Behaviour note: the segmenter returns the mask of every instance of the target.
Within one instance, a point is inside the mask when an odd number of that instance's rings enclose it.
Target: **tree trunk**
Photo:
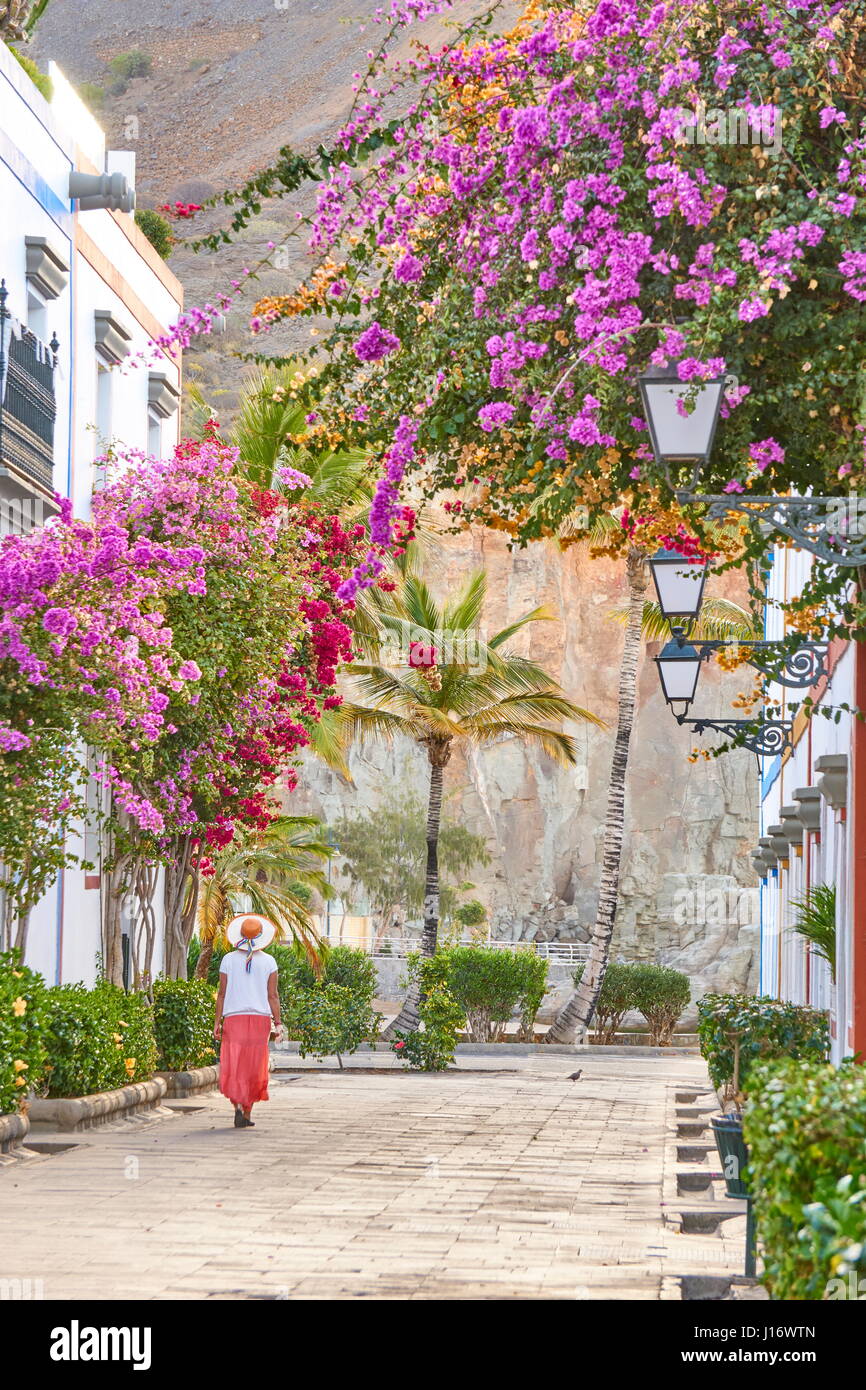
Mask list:
[[[421,956],[428,957],[435,955],[438,935],[440,900],[438,845],[440,831],[444,768],[450,758],[451,739],[426,739],[430,767],[430,778],[426,832],[427,853],[424,906],[424,922],[421,945]],[[390,1039],[398,1031],[404,1032],[417,1030],[420,1022],[420,1006],[422,997],[419,984],[415,983],[411,987],[397,1016],[384,1031],[383,1038]]]
[[[185,980],[187,976],[187,953],[195,921],[198,891],[198,876],[192,865],[193,853],[193,841],[190,835],[174,836],[174,855],[165,870],[164,911],[164,953],[163,970],[167,978]]]
[[[545,1036],[545,1041],[551,1043],[572,1043],[579,1028],[582,1040],[592,1019],[607,967],[618,902],[618,891],[624,831],[625,790],[630,740],[634,719],[638,662],[642,635],[644,598],[649,579],[645,550],[633,546],[626,557],[629,588],[629,610],[620,671],[617,733],[613,753],[603,845],[603,860],[596,921],[591,939],[589,957],[580,983],[561,1010]]]
[[[123,854],[102,875],[102,976],[112,984],[122,986],[123,980],[122,929],[121,918],[123,906],[130,892],[133,863],[132,854]]]
[[[202,943],[200,954],[196,965],[195,978],[201,980],[206,980],[214,950],[214,939],[210,938]]]

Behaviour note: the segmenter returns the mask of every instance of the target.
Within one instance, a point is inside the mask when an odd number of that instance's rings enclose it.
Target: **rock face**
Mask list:
[[[489,635],[529,609],[547,603],[559,620],[533,624],[515,640],[514,647],[543,664],[578,705],[606,719],[607,730],[582,723],[571,729],[580,750],[577,767],[560,768],[543,753],[509,736],[482,750],[456,751],[446,771],[447,812],[487,839],[492,862],[471,872],[477,895],[488,908],[496,939],[584,942],[589,936],[595,915],[623,633],[612,612],[626,600],[624,565],[542,543],[511,553],[499,534],[478,530],[447,538],[431,584],[440,593],[478,565],[487,568],[490,592],[483,626]],[[613,951],[620,959],[652,961],[684,970],[692,978],[694,999],[709,988],[741,990],[754,985],[757,954],[757,890],[748,855],[757,839],[757,769],[752,755],[740,750],[712,760],[687,761],[693,746],[713,743],[678,727],[663,699],[653,660],[659,644],[649,644],[640,667],[636,716],[631,743],[620,901]],[[427,758],[413,745],[399,740],[393,746],[371,743],[353,749],[350,760],[355,788],[310,760],[292,806],[331,819],[344,807],[372,806],[388,785],[427,791]],[[711,665],[703,669],[695,710],[708,715],[734,714],[729,705],[743,682],[743,675],[723,676]]]

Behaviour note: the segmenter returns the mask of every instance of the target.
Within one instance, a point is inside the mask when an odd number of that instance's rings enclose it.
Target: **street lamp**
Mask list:
[[[653,365],[638,376],[638,383],[656,461],[663,465],[668,481],[672,486],[669,469],[670,464],[693,463],[691,487],[695,488],[702,468],[710,460],[726,377],[720,376],[701,382],[680,380],[676,359],[662,365]]]
[[[682,704],[682,716],[686,715],[695,695],[702,658],[694,647],[675,638],[667,643],[660,654],[655,659],[663,692],[668,705]]]
[[[648,561],[662,615],[668,623],[690,628],[698,616],[703,601],[704,589],[709,563],[705,556],[693,560],[673,549],[661,549]]]
[[[709,462],[726,378],[720,376],[701,383],[679,381],[676,361],[669,361],[662,367],[651,366],[637,378],[656,462],[662,467],[669,486],[680,504],[707,506],[707,521],[723,521],[738,514],[767,533],[780,533],[803,550],[828,563],[850,568],[866,566],[866,528],[863,524],[862,502],[859,497],[761,495],[752,493],[700,494],[696,491],[705,465]],[[670,465],[692,464],[691,480],[687,488],[673,483]]]

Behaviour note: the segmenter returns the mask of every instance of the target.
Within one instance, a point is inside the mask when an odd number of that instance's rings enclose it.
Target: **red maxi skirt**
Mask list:
[[[269,1049],[268,1045],[271,1026],[271,1017],[257,1014],[235,1014],[224,1018],[220,1051],[220,1091],[235,1104],[246,1108],[257,1102],[268,1099]]]

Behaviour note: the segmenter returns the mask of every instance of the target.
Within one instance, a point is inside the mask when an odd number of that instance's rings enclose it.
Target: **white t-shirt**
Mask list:
[[[278,968],[275,958],[261,950],[253,951],[249,972],[247,968],[247,953],[234,950],[224,956],[220,963],[220,974],[226,977],[227,983],[223,1012],[224,1017],[236,1014],[258,1014],[272,1016],[267,994],[268,979]]]

